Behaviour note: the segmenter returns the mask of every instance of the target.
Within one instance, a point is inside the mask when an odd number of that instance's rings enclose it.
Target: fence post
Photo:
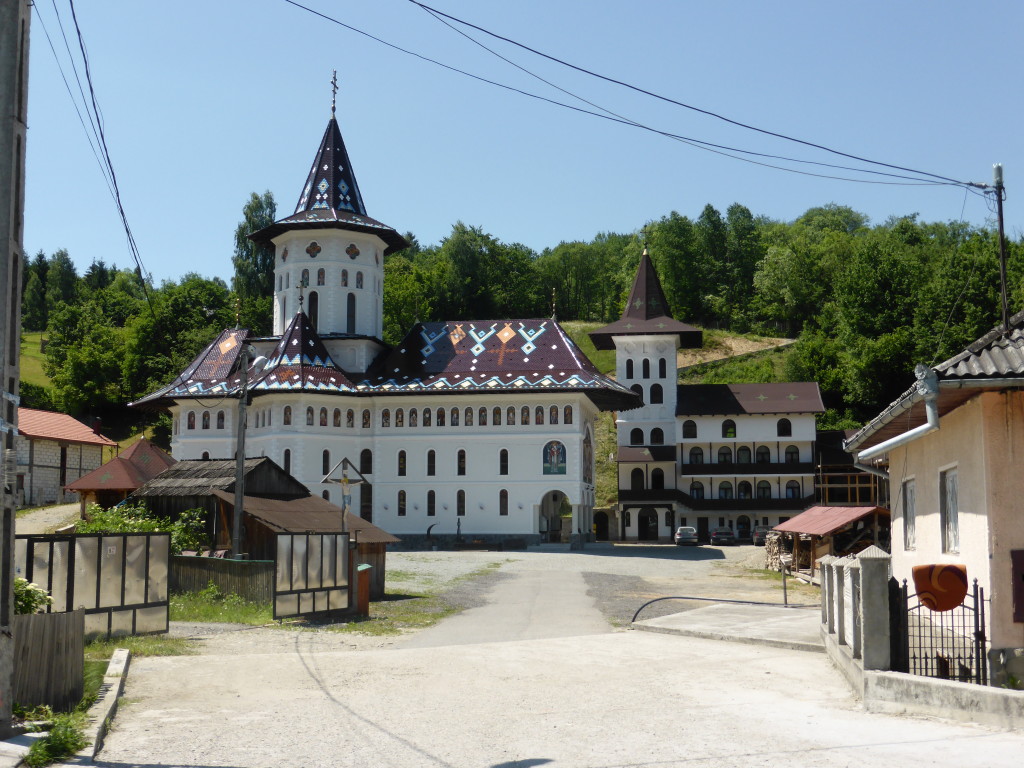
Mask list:
[[[829,633],[834,633],[834,611],[833,588],[834,577],[832,564],[835,558],[829,554],[820,559],[821,587],[821,623],[826,626]]]
[[[891,670],[891,645],[889,599],[889,585],[890,555],[873,544],[856,556],[860,566],[861,585],[860,596],[861,618],[860,624],[862,657],[864,670]]]

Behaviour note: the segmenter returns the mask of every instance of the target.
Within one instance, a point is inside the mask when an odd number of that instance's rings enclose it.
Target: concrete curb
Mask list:
[[[683,636],[697,637],[697,638],[764,646],[776,648],[818,653],[825,653],[824,645],[791,640],[780,640],[758,637],[733,635],[719,632],[649,625],[642,622],[638,622],[631,625],[632,629],[650,632]]]
[[[117,709],[118,700],[122,694],[130,663],[131,653],[126,649],[116,649],[113,654],[106,670],[97,701],[91,706],[87,714],[88,724],[85,730],[85,735],[90,744],[65,761],[63,765],[92,765],[96,756],[102,748],[104,738]]]

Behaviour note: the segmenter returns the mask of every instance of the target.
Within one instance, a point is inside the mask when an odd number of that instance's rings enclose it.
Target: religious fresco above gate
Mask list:
[[[559,441],[550,441],[544,446],[542,459],[543,463],[543,475],[564,475],[567,473],[566,466],[566,450],[564,444]]]

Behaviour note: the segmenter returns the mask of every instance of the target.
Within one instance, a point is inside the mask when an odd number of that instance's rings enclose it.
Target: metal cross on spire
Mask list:
[[[337,74],[336,70],[333,70],[332,78],[331,82],[332,90],[332,106],[331,104],[332,119],[335,115],[336,107],[336,95],[338,91],[337,80]]]

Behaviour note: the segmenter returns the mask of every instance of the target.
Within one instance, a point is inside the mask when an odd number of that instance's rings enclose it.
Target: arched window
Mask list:
[[[445,427],[445,410],[442,408],[438,408],[436,414],[436,425],[439,427]]]
[[[400,450],[398,454],[397,468],[397,472],[398,476],[406,476],[407,464],[406,451]]]
[[[682,432],[683,439],[693,439],[697,438],[697,426],[694,420],[686,420],[683,425]]]
[[[381,426],[385,428],[390,427],[390,410],[385,408],[381,413]]]
[[[487,420],[488,412],[486,407],[480,407],[478,414],[478,426],[487,426]],[[498,412],[500,413],[500,409]]]
[[[209,411],[204,411],[202,414],[202,429],[206,430],[210,429],[211,420]]]
[[[492,422],[494,426],[500,426],[502,422],[502,410],[500,406],[495,406],[492,411]]]
[[[307,287],[309,286],[309,269],[303,269],[301,273],[301,278],[300,285]]]
[[[737,486],[737,499],[750,499],[752,496],[752,487],[749,481],[740,481]]]
[[[660,490],[664,489],[664,471],[660,468],[655,468],[651,474],[651,489]]]
[[[642,400],[644,397],[644,392],[643,387],[639,384],[635,384],[630,387],[630,390],[637,394]]]
[[[800,459],[799,449],[793,445],[788,445],[785,450],[785,463],[790,464],[799,463]]]
[[[499,493],[499,516],[508,516],[508,490],[502,489]]]
[[[323,450],[322,455],[322,474],[326,477],[331,470],[332,467],[330,459],[330,450]]]
[[[361,289],[364,287],[363,274],[361,271],[357,271],[356,274],[356,286],[355,284],[356,289]]]
[[[733,459],[732,450],[726,446],[722,446],[718,452],[718,464],[731,464]]]
[[[372,451],[369,449],[363,449],[360,454],[360,468],[359,470],[361,474],[373,474],[373,462]]]
[[[718,490],[718,499],[733,499],[733,487],[731,481],[723,481],[719,483]]]
[[[689,493],[692,498],[696,500],[700,500],[704,499],[704,485],[699,481],[693,481],[690,486]]]
[[[524,405],[521,410],[521,416],[520,423],[523,425],[530,425],[530,412],[529,407]]]
[[[736,456],[737,458],[737,463],[744,464],[750,464],[752,456],[750,448],[747,446],[740,446],[737,450]]]
[[[432,449],[427,452],[426,471],[427,476],[434,476],[436,473],[436,452]]]
[[[515,426],[515,418],[516,410],[514,406],[509,406],[506,410],[506,424],[509,426]]]
[[[292,421],[292,411],[291,406],[285,406],[283,410],[283,425],[291,425]]]
[[[662,428],[657,428],[652,429],[650,437],[650,445],[664,445],[664,434]]]
[[[395,428],[404,427],[404,409],[400,408],[395,410]]]
[[[757,464],[767,464],[771,463],[771,457],[769,448],[766,446],[759,446],[755,452],[755,459]]]
[[[337,408],[333,410],[332,421],[334,428],[341,428],[342,424],[342,414],[341,410]]]
[[[202,460],[208,460],[210,459],[210,455],[208,451],[204,451],[202,455]]]
[[[650,394],[650,404],[659,404],[663,403],[663,389],[661,384],[656,383],[651,385]]]
[[[430,408],[424,408],[423,413],[423,427],[432,427],[432,417],[433,413]]]
[[[310,321],[311,325],[315,330],[318,326],[318,291],[310,291],[308,298],[308,305],[307,316]]]
[[[319,412],[319,423],[321,427],[328,427],[328,413],[326,408],[322,407]]]
[[[734,421],[729,418],[722,423],[722,438],[736,438],[736,425]]]
[[[326,281],[325,278],[326,274],[324,268],[319,268],[317,274],[317,286],[324,286]]]
[[[418,426],[418,411],[414,408],[409,410],[409,427],[414,428]]]
[[[464,449],[460,449],[457,454],[457,475],[463,476],[466,475],[466,452]]]
[[[473,419],[474,419],[472,407],[465,407],[464,420],[464,426],[473,426]]]
[[[639,428],[633,428],[630,433],[630,445],[642,445],[644,440],[643,430]]]
[[[291,466],[291,453],[290,449],[285,449],[283,453],[283,462],[282,460],[283,468],[285,473],[290,474]]]
[[[573,424],[573,409],[571,405],[565,405],[563,411],[563,420],[564,424],[569,425]]]
[[[464,516],[466,509],[466,499],[464,490],[457,490],[457,516]]]
[[[768,499],[772,498],[771,485],[767,480],[762,480],[757,483],[756,494],[758,499]]]
[[[549,409],[549,424],[555,425],[558,424],[559,418],[559,410],[556,405],[552,405]]]
[[[406,491],[401,489],[398,493],[397,506],[397,516],[406,516]]]
[[[535,424],[540,425],[544,425],[544,410],[543,406],[536,406],[534,416]]]
[[[306,426],[314,426],[314,409],[311,407],[307,407],[306,412]]]
[[[694,447],[690,449],[689,456],[689,464],[704,464],[704,453],[702,447]]]
[[[216,419],[216,428],[220,430],[225,429],[225,414],[223,410],[218,411]]]
[[[634,378],[634,361],[631,359],[626,359],[626,378]]]
[[[509,471],[509,453],[507,449],[501,449],[499,455],[499,475],[508,475]]]
[[[366,409],[362,411],[361,424],[363,429],[369,429],[371,425],[371,414],[370,410]]]
[[[631,470],[630,481],[630,486],[631,490],[644,490],[644,470],[638,467]]]
[[[786,499],[795,499],[800,498],[801,490],[799,482],[791,480],[786,483]]]
[[[642,378],[646,379],[650,378],[651,374],[651,369],[650,360],[646,358],[642,362]]]
[[[341,287],[348,287],[348,270],[344,268],[341,272]]]
[[[436,516],[436,495],[434,490],[429,490],[427,493],[427,516]]]
[[[349,334],[356,334],[356,296],[352,293],[348,293],[346,301],[346,332]]]
[[[322,493],[322,498],[329,501],[330,499],[330,494],[329,490],[323,490]]]
[[[660,358],[658,364],[658,372],[659,378],[667,378],[667,360],[664,358]]]
[[[786,418],[780,418],[777,423],[777,436],[782,437],[787,437],[792,436],[792,425],[790,420]]]

